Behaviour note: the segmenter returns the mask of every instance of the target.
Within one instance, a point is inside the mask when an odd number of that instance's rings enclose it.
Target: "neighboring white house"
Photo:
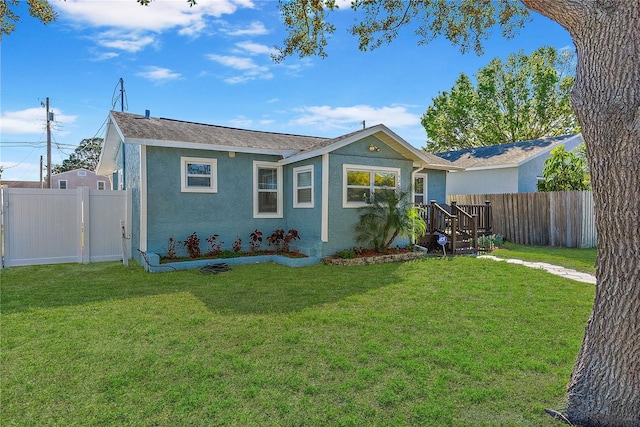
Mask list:
[[[441,153],[436,155],[451,162],[455,166],[464,168],[464,171],[451,171],[447,173],[446,186],[446,195],[518,193],[537,192],[537,181],[542,178],[542,173],[544,166],[544,161],[550,157],[550,150],[563,144],[568,152],[584,142],[581,134],[573,134],[564,136],[475,148]]]
[[[92,171],[83,168],[51,175],[51,189],[74,189],[82,187],[87,187],[92,190],[111,190],[111,184],[109,179],[107,176],[99,175]]]

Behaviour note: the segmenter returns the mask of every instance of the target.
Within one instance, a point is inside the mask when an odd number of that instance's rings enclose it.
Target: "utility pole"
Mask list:
[[[119,82],[120,84],[120,92],[121,108],[121,112],[124,112],[124,83],[123,78],[120,78]]]
[[[46,99],[46,121],[47,143],[47,188],[51,189],[51,115],[49,111],[49,96]]]
[[[41,154],[40,159],[40,187],[41,189],[44,188],[43,175],[43,157]]]

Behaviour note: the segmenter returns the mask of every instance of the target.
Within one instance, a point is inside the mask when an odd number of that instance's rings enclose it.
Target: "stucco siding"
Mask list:
[[[323,244],[323,254],[328,255],[357,245],[355,241],[354,228],[360,214],[360,209],[343,207],[343,165],[348,164],[365,166],[397,168],[401,169],[400,182],[401,189],[409,192],[411,184],[412,161],[408,160],[389,148],[375,137],[369,137],[329,154],[329,216],[328,221],[329,237],[328,242]],[[370,152],[368,147],[372,143],[381,150]]]
[[[447,173],[446,171],[434,170],[427,170],[420,173],[427,173],[427,196],[429,200],[425,201],[428,202],[431,200],[436,200],[437,203],[446,203],[446,195]]]
[[[256,229],[261,231],[265,238],[278,228],[285,228],[284,218],[253,218],[253,160],[272,162],[278,161],[274,156],[265,156],[237,153],[232,157],[226,152],[217,152],[194,150],[147,147],[147,193],[148,251],[165,254],[169,237],[183,241],[195,231],[201,241],[201,248],[204,253],[209,247],[205,239],[214,234],[219,234],[218,241],[224,242],[223,249],[230,249],[237,236],[242,239],[244,249],[249,250],[249,234]],[[193,193],[181,191],[181,157],[192,157],[217,159],[217,193]],[[180,250],[185,254],[185,248],[181,245]],[[265,240],[262,249],[267,249]]]
[[[510,193],[518,192],[518,170],[515,166],[511,168],[476,170],[470,170],[458,172],[448,172],[446,180],[446,195],[471,194],[487,194]]]
[[[296,248],[309,255],[314,256],[321,256],[321,244],[322,198],[322,165],[321,156],[308,160],[288,165],[284,168],[284,209],[285,231],[292,229],[297,230],[301,238],[292,244],[292,249]],[[313,166],[313,208],[307,208],[294,207],[294,193],[295,193],[293,172],[295,168],[303,167],[305,166]]]

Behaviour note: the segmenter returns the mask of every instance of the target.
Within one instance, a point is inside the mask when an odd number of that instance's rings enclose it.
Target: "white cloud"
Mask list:
[[[44,108],[36,107],[18,111],[6,111],[2,113],[0,124],[0,134],[42,134],[46,127],[46,112]],[[69,125],[75,122],[78,116],[68,115],[63,114],[58,108],[50,108],[54,115],[54,119],[53,126],[62,125]],[[58,132],[59,136],[67,133],[65,132]]]
[[[258,68],[258,66],[251,58],[235,56],[229,56],[213,54],[208,54],[207,58],[222,65],[233,68],[239,70],[249,70]]]
[[[275,49],[266,45],[261,44],[248,41],[237,43],[236,44],[240,51],[241,51],[251,55],[269,55],[277,53]]]
[[[254,4],[250,1],[238,0],[199,0],[196,6],[190,8],[186,0],[153,0],[149,6],[142,6],[135,1],[125,0],[116,2],[105,1],[67,0],[63,2],[55,2],[54,6],[63,17],[80,24],[98,27],[107,27],[143,31],[150,31],[159,32],[176,27],[187,32],[189,28],[204,28],[203,22],[209,17],[218,18],[226,14],[232,14],[240,8],[252,8]]]
[[[253,59],[246,57],[210,54],[205,57],[224,66],[225,66],[241,72],[241,74],[226,78],[224,81],[230,84],[236,84],[258,79],[263,80],[267,80],[273,78],[273,74],[269,71],[269,67],[256,64]]]
[[[230,30],[223,30],[227,35],[234,36],[250,36],[265,35],[269,33],[269,30],[265,27],[263,23],[258,21],[254,21],[246,27],[242,28],[238,28]]]
[[[253,124],[253,120],[250,119],[244,116],[239,116],[234,119],[229,120],[229,126],[237,128],[245,129],[249,129],[251,128]]]
[[[412,113],[408,111],[406,106],[387,106],[379,108],[367,105],[356,105],[348,107],[333,107],[325,105],[323,106],[311,106],[298,108],[294,111],[300,115],[291,122],[293,125],[328,128],[326,127],[341,128],[348,128],[363,121],[369,126],[382,123],[391,128],[404,128],[420,126],[420,116]]]
[[[102,61],[111,59],[115,58],[119,56],[119,54],[115,52],[95,52],[95,57],[90,60],[97,61]]]
[[[150,45],[155,44],[155,39],[151,35],[138,32],[126,32],[114,30],[99,33],[95,38],[98,45],[111,49],[121,50],[133,53],[137,52]]]
[[[170,69],[154,66],[149,66],[143,71],[136,74],[137,75],[148,79],[157,82],[162,82],[177,79],[181,77],[181,74],[174,72]]]

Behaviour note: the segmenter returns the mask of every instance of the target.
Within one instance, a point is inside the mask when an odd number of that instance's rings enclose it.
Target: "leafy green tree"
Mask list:
[[[589,177],[586,168],[586,163],[582,158],[570,151],[566,151],[564,146],[561,145],[551,150],[551,157],[544,161],[544,165],[543,174],[544,180],[538,182],[538,191],[561,191],[590,190]]]
[[[426,233],[426,225],[419,214],[419,208],[414,207],[410,200],[410,192],[399,191],[384,191],[376,192],[367,205],[360,209],[360,216],[355,228],[356,241],[377,251],[386,252],[397,237],[411,237],[418,238]]]
[[[67,159],[64,159],[61,165],[52,165],[52,171],[54,174],[82,168],[93,171],[96,169],[99,159],[101,151],[103,138],[95,138],[83,139],[73,153],[71,153]]]
[[[572,70],[575,57],[570,51],[557,52],[554,47],[541,47],[528,56],[521,52],[509,55],[506,63],[496,57],[485,67],[478,71],[475,86],[466,74],[461,73],[450,92],[440,92],[421,119],[427,134],[427,151],[438,152],[564,135],[579,132],[578,120],[571,108],[569,95],[574,79]]]

